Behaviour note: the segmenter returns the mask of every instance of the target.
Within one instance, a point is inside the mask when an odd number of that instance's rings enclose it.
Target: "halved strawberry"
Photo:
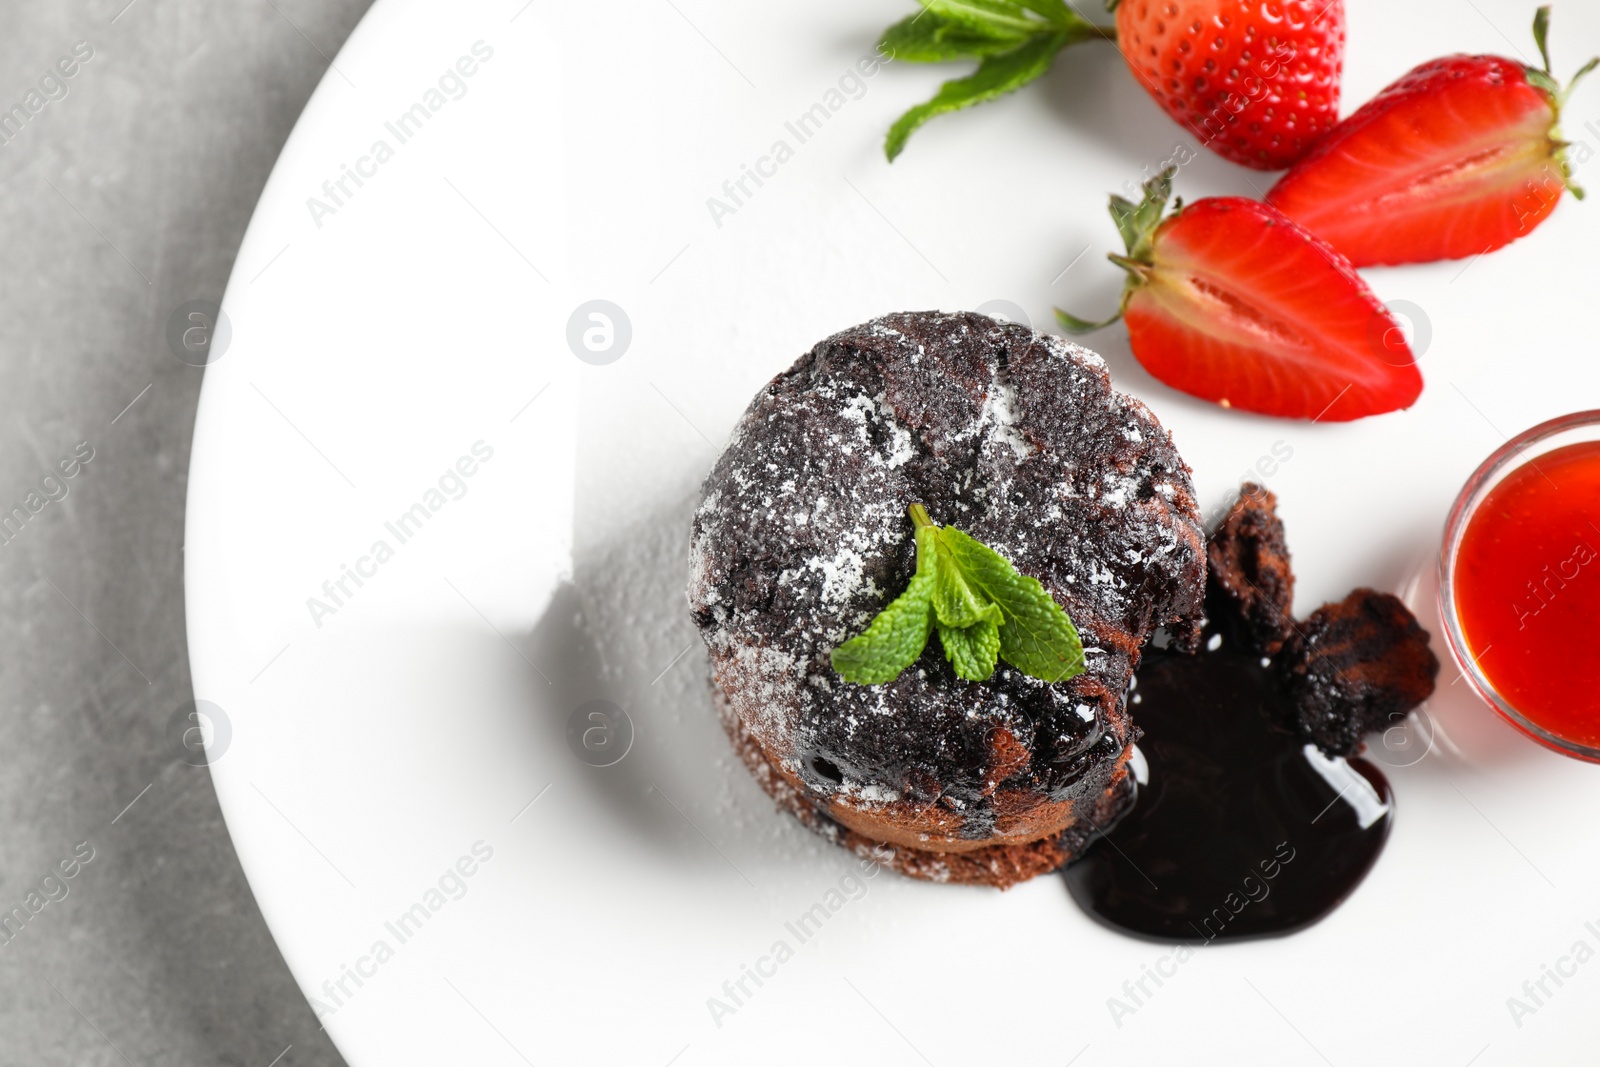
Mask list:
[[[1502,57],[1459,55],[1432,61],[1414,69],[1340,124],[1268,192],[1268,202],[1336,247],[1357,266],[1419,262],[1475,256],[1505,246],[1535,228],[1550,215],[1567,188],[1581,199],[1583,191],[1573,183],[1557,123],[1567,94],[1551,76],[1547,44],[1549,7],[1540,7],[1533,28],[1544,63],[1543,71]],[[1597,64],[1593,59],[1571,80],[1573,85]]]
[[[1280,417],[1341,422],[1410,407],[1424,384],[1401,326],[1340,254],[1270,206],[1242,198],[1208,198],[1185,207],[1180,200],[1164,220],[1173,168],[1145,184],[1145,199],[1138,205],[1114,196],[1110,207],[1128,252],[1108,257],[1129,273],[1119,316],[1126,321],[1133,354],[1150,373],[1173,388],[1222,405]],[[1088,332],[1110,323],[1090,324],[1057,309],[1058,318],[1069,332]]]

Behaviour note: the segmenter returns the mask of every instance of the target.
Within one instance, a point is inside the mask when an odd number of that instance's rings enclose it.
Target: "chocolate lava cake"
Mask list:
[[[1006,886],[1061,867],[1128,806],[1134,792],[1127,765],[1137,733],[1122,700],[1143,646],[1157,626],[1192,641],[1203,618],[1207,545],[1188,470],[1166,433],[1143,403],[1114,391],[1100,357],[1060,339],[971,313],[893,314],[827,338],[766,386],[752,402],[706,482],[693,524],[688,599],[709,651],[723,723],[748,768],[780,805],[827,838],[916,878]],[[958,679],[935,640],[894,682],[871,686],[846,683],[833,671],[829,656],[905,589],[916,567],[910,503],[989,545],[1042,584],[1075,622],[1085,649],[1084,673],[1051,685],[1004,665],[985,683]]]

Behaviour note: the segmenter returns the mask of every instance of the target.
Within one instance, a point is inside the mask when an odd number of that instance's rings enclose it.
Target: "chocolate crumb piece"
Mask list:
[[[1339,602],[1322,606],[1290,636],[1276,665],[1299,720],[1294,724],[1300,733],[1329,755],[1353,756],[1364,735],[1398,721],[1432,694],[1440,663],[1429,647],[1429,636],[1405,605],[1394,596],[1360,588]]]
[[[1299,625],[1291,616],[1294,580],[1283,522],[1277,517],[1275,495],[1257,484],[1245,483],[1240,496],[1208,541],[1208,610],[1214,619],[1231,619],[1233,632],[1251,649],[1273,660],[1272,669],[1284,687],[1289,726],[1330,756],[1353,756],[1367,732],[1385,729],[1432,695],[1439,664],[1429,647],[1429,637],[1403,603],[1391,595],[1360,588],[1338,603],[1325,605]]]
[[[1266,656],[1276,655],[1293,632],[1292,606],[1294,581],[1283,523],[1276,514],[1276,495],[1258,484],[1245,483],[1240,496],[1210,539],[1208,547],[1209,574],[1214,585],[1233,602],[1250,639]]]

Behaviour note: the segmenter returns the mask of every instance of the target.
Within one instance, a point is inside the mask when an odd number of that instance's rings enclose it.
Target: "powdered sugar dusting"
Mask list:
[[[992,438],[1007,444],[1020,463],[1039,450],[1022,434],[1016,425],[1013,409],[1015,390],[1003,376],[997,377],[986,399],[982,412],[984,421]]]

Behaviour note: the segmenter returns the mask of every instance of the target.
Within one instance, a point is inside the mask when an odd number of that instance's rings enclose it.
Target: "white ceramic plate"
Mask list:
[[[195,687],[232,729],[211,751],[214,782],[247,875],[291,969],[353,1067],[448,1063],[1183,1062],[1572,1062],[1593,1047],[1600,965],[1570,958],[1578,941],[1600,950],[1600,772],[1541,751],[1473,705],[1447,666],[1432,712],[1441,742],[1415,765],[1393,768],[1398,820],[1386,854],[1355,898],[1319,927],[1291,939],[1204,950],[1118,1020],[1107,1003],[1171,952],[1095,926],[1048,877],[1006,893],[872,877],[803,945],[785,925],[851,879],[856,863],[778,814],[729,753],[708,701],[703,656],[683,606],[686,531],[698,484],[751,394],[823,335],[886,311],[1011,301],[1042,325],[1057,302],[1086,313],[1110,306],[1119,284],[1103,202],[1191,140],[1160,114],[1106,46],[1076,49],[1041,87],[927,127],[893,168],[879,154],[882,130],[948,72],[914,67],[851,75],[879,29],[908,10],[900,0],[755,6],[699,0],[623,0],[605,5],[378,0],[307,107],[263,195],[226,295],[233,342],[208,371],[196,426],[187,542],[189,629]],[[1298,565],[1301,613],[1362,583],[1399,589],[1426,567],[1456,487],[1505,434],[1600,400],[1593,279],[1600,206],[1568,203],[1532,238],[1478,261],[1370,273],[1383,299],[1408,302],[1429,387],[1411,412],[1344,426],[1311,426],[1227,413],[1166,390],[1137,367],[1116,327],[1095,338],[1120,386],[1144,398],[1177,436],[1209,507],[1253,469],[1279,493]],[[1529,53],[1530,2],[1350,0],[1347,100],[1358,103],[1418,61],[1454,49]],[[569,715],[594,698],[626,708],[636,736],[619,764],[581,763],[566,742]],[[580,362],[566,340],[573,310],[597,298],[625,309],[632,339],[609,365]],[[1600,47],[1600,9],[1569,2],[1556,11],[1556,54],[1563,73]],[[1178,178],[1182,194],[1250,193],[1266,181],[1201,152]],[[1567,134],[1600,149],[1600,96],[1591,85],[1573,100]],[[757,163],[770,175],[717,218],[706,203]],[[707,1002],[757,964],[772,974],[716,1018]],[[1574,972],[1535,1006],[1523,987],[1548,965]],[[838,107],[802,145],[785,124],[830,101]],[[780,166],[761,161],[781,139],[794,151]],[[783,940],[794,957],[761,963]],[[1513,1018],[1513,995],[1538,1010]]]

